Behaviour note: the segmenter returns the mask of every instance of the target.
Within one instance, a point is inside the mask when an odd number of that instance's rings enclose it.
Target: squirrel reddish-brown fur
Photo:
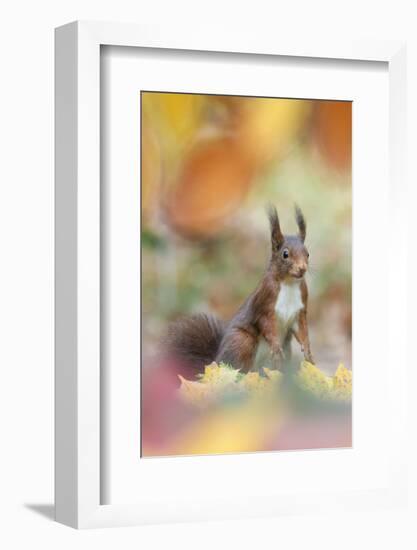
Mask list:
[[[170,327],[167,342],[170,353],[181,360],[200,370],[213,361],[226,363],[246,373],[252,368],[260,340],[264,339],[269,347],[274,365],[280,369],[284,358],[289,359],[291,352],[291,342],[293,335],[298,342],[306,360],[314,362],[310,347],[307,322],[308,288],[304,277],[308,267],[309,255],[304,242],[306,235],[306,222],[300,209],[295,206],[295,216],[299,231],[297,235],[282,235],[278,215],[275,207],[270,206],[268,210],[271,232],[271,257],[263,277],[254,292],[249,296],[230,321],[226,323],[209,314],[200,314],[181,319]]]

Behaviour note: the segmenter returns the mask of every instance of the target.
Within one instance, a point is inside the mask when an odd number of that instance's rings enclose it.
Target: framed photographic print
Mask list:
[[[77,527],[258,516],[318,509],[397,505],[404,500],[406,332],[396,320],[405,318],[407,237],[404,222],[405,45],[391,42],[288,44],[267,36],[253,38],[224,32],[214,38],[207,32],[182,34],[128,25],[76,22],[56,30],[56,520]],[[380,260],[396,253],[395,272],[392,262]]]

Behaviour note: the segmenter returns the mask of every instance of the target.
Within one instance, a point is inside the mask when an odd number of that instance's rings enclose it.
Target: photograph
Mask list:
[[[2,459],[0,548],[4,549],[87,550],[212,550],[232,545],[239,550],[350,550],[371,544],[378,550],[417,550],[417,425],[415,349],[416,273],[417,131],[417,43],[415,2],[351,3],[335,7],[335,2],[258,2],[247,7],[242,2],[127,2],[19,0],[2,4],[2,105],[1,268]]]
[[[152,90],[140,92],[140,178],[141,276],[140,325],[141,357],[140,372],[140,439],[137,452],[144,458],[154,457],[352,448],[352,101],[206,94]]]

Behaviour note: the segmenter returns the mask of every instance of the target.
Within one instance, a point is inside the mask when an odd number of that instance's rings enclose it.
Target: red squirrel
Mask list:
[[[226,363],[246,374],[253,366],[256,354],[261,339],[265,340],[269,347],[273,363],[276,368],[281,368],[284,359],[290,359],[292,336],[297,340],[307,361],[314,363],[310,347],[307,322],[308,290],[304,276],[308,268],[309,254],[305,245],[306,231],[305,219],[299,207],[295,206],[295,216],[298,228],[298,235],[284,235],[281,231],[278,214],[275,207],[269,206],[268,211],[271,233],[271,253],[270,260],[263,277],[254,292],[249,296],[230,321],[226,323],[209,314],[200,314],[184,318],[170,327],[168,335],[169,351],[175,356],[200,371],[213,361]]]

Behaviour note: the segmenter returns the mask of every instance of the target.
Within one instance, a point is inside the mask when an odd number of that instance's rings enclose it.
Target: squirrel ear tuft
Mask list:
[[[306,224],[304,216],[301,210],[298,206],[299,205],[295,205],[295,216],[299,231],[299,236],[303,242],[305,241],[306,233]]]
[[[280,247],[284,241],[284,237],[281,231],[280,226],[278,214],[276,208],[270,204],[267,208],[267,212],[270,224],[271,230],[271,240],[273,245]]]

